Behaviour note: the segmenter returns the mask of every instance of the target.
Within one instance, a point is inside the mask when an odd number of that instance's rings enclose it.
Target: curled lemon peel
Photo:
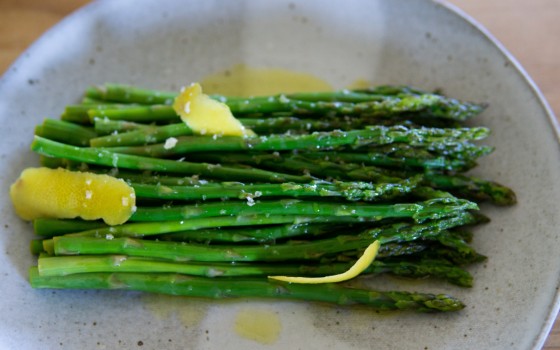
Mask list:
[[[356,261],[352,267],[346,271],[339,274],[321,277],[302,277],[280,276],[268,276],[269,279],[292,283],[309,284],[334,283],[349,280],[357,276],[370,266],[370,265],[374,260],[379,250],[380,242],[376,240],[366,248],[362,256]]]
[[[174,101],[173,106],[175,111],[192,131],[197,134],[206,135],[242,136],[243,137],[256,136],[253,131],[244,127],[239,120],[236,119],[227,105],[212,98],[202,92],[202,87],[197,83],[193,83],[188,87],[184,88]]]

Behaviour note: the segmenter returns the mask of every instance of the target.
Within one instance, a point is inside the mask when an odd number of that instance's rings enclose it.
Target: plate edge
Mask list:
[[[477,30],[501,52],[504,57],[508,60],[524,81],[528,84],[547,116],[556,137],[556,141],[560,144],[560,123],[541,90],[521,64],[495,36],[479,22],[459,7],[444,0],[430,0],[435,4],[440,6],[452,14],[462,18],[466,22]],[[558,275],[556,285],[556,293],[551,302],[550,311],[542,326],[540,331],[532,342],[532,350],[541,350],[546,341],[560,310],[560,277]]]

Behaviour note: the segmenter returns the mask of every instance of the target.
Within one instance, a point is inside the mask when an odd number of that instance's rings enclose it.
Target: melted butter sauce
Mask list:
[[[161,295],[155,294],[147,294],[142,297],[144,306],[156,319],[165,320],[175,318],[184,326],[188,328],[197,326],[205,318],[210,302],[198,299],[193,299],[185,297]]]
[[[325,81],[309,74],[277,68],[251,68],[241,64],[236,65],[229,69],[208,76],[201,80],[204,93],[209,94],[220,94],[228,96],[236,96],[245,97],[263,95],[272,95],[282,93],[307,92],[318,91],[328,91],[332,90],[332,86]]]
[[[277,314],[269,310],[257,309],[242,309],[236,316],[234,327],[235,332],[241,337],[263,344],[273,344],[279,337],[281,329],[281,323]]]

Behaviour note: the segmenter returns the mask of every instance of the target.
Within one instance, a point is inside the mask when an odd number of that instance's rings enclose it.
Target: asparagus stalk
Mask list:
[[[103,135],[91,141],[91,146],[96,147],[131,146],[142,145],[161,142],[170,137],[183,136],[192,134],[192,130],[184,123],[178,123],[160,126],[156,125],[148,125],[122,120],[114,120],[103,118],[94,118],[95,131]],[[246,127],[251,129],[258,134],[283,133],[289,131],[290,133],[299,132],[326,131],[338,129],[346,130],[350,130],[358,128],[363,128],[373,123],[368,119],[360,118],[329,118],[320,120],[310,119],[301,119],[293,117],[271,117],[266,119],[244,118],[238,120]],[[115,133],[128,132],[116,135],[108,135]]]
[[[220,227],[253,226],[285,224],[320,223],[358,223],[376,221],[380,221],[376,218],[350,216],[324,216],[282,215],[266,215],[238,216],[227,216],[190,218],[189,220],[145,222],[133,222],[111,227],[106,226],[70,234],[73,236],[85,236],[110,238],[117,237],[144,237],[186,231]]]
[[[170,105],[178,94],[175,92],[143,89],[135,87],[117,84],[106,84],[101,86],[91,86],[86,91],[86,96],[98,100],[128,103],[133,103],[149,105],[154,104],[165,104]]]
[[[430,185],[439,188],[444,189],[463,197],[478,201],[488,201],[498,205],[512,205],[516,203],[516,196],[513,190],[496,182],[486,180],[471,176],[459,175],[445,175],[434,173],[426,173],[426,182]]]
[[[40,161],[41,166],[53,168],[60,167],[75,171],[85,171],[102,174],[107,174],[124,180],[129,183],[158,185],[163,186],[190,186],[205,185],[209,186],[212,183],[207,180],[201,179],[197,175],[189,176],[177,176],[161,175],[157,173],[149,171],[133,170],[128,170],[91,165],[88,164],[61,158],[41,156]]]
[[[97,100],[115,101],[127,103],[152,104],[165,104],[170,105],[178,94],[175,92],[149,89],[144,89],[132,86],[119,84],[106,84],[99,86],[91,86],[86,91],[86,97]],[[346,90],[327,92],[301,93],[287,94],[291,98],[309,101],[327,101],[364,102],[374,100],[380,100],[385,96],[425,95],[430,93],[408,86],[397,86],[383,85],[366,89]],[[223,97],[219,95],[214,95],[214,98],[219,99]],[[246,98],[231,98],[244,101]]]
[[[157,127],[156,125],[131,122],[127,121],[117,120],[104,119],[100,118],[95,118],[93,122],[94,126],[94,129],[98,135],[103,136],[116,133],[123,133],[142,130],[143,129],[152,129]],[[180,123],[181,126],[185,123]],[[178,125],[176,124],[168,124],[171,125]]]
[[[269,201],[254,201],[250,196],[247,202],[231,201],[185,206],[145,207],[139,207],[129,220],[130,222],[137,221],[164,221],[183,220],[195,218],[226,216],[283,215],[321,216],[367,218],[378,221],[387,218],[410,218],[419,223],[429,219],[437,219],[456,215],[459,212],[466,210],[477,210],[478,206],[474,203],[469,201],[455,198],[438,198],[415,203],[379,204],[347,203],[333,203],[314,201],[291,200]]]
[[[262,183],[256,184],[248,184],[229,182],[199,184],[192,186],[168,186],[144,184],[132,184],[137,197],[178,200],[189,200],[228,199],[235,198],[239,199],[275,197],[340,197],[350,201],[373,201],[401,196],[411,192],[422,180],[422,176],[419,175],[393,183],[343,182],[338,181],[331,183],[316,180],[306,184],[293,183],[273,184]]]
[[[301,153],[285,156],[279,153],[267,154],[245,154],[237,153],[222,155],[215,153],[205,153],[190,157],[194,160],[201,158],[226,164],[230,161],[288,173],[300,174],[305,173],[315,177],[326,177],[343,181],[369,181],[396,182],[416,173],[412,171],[405,172],[392,170],[376,166],[365,166],[355,163],[336,162],[327,157],[314,156],[309,153]],[[514,191],[507,187],[498,183],[476,177],[461,175],[451,175],[428,171],[423,174],[426,180],[423,186],[418,186],[412,191],[416,194],[430,198],[439,190],[445,190],[462,197],[476,201],[488,201],[498,205],[512,205],[516,203],[516,197]],[[449,193],[439,191],[437,197],[449,196]],[[337,152],[333,152],[335,160]]]
[[[359,164],[349,163],[338,163],[323,159],[310,159],[299,153],[291,156],[285,156],[277,152],[270,154],[245,154],[241,153],[223,154],[214,152],[198,154],[194,153],[188,158],[197,161],[204,159],[214,162],[220,162],[224,164],[228,164],[232,162],[239,164],[249,165],[254,167],[263,168],[295,174],[303,174],[310,175],[317,178],[341,180],[354,180],[372,182],[383,182],[388,183],[401,181],[408,176],[402,171],[396,171],[374,166],[363,166]]]
[[[65,121],[47,118],[43,122],[42,124],[35,129],[35,134],[42,137],[76,146],[88,146],[91,139],[95,138],[97,135],[94,131],[89,128]]]
[[[414,224],[401,222],[380,227],[366,230],[358,235],[344,235],[302,243],[289,242],[284,244],[257,246],[210,246],[198,244],[187,244],[175,242],[142,240],[119,236],[125,234],[140,236],[155,232],[159,228],[161,233],[176,232],[183,231],[191,220],[179,223],[173,222],[166,222],[135,224],[127,224],[110,228],[106,230],[100,229],[92,232],[93,238],[88,231],[78,235],[71,235],[52,237],[53,254],[60,255],[93,254],[117,254],[142,257],[165,259],[175,261],[221,261],[226,262],[249,261],[278,261],[301,260],[317,260],[323,256],[348,251],[364,249],[374,240],[380,240],[380,244],[408,242],[423,238],[433,237],[443,230],[474,222],[474,216],[464,212],[454,217],[431,221],[421,224]],[[215,219],[229,219],[229,217],[223,217]]]
[[[436,144],[449,145],[459,144],[465,141],[484,139],[490,131],[485,128],[457,128],[453,129],[423,128],[410,129],[400,126],[391,127],[377,126],[370,126],[363,130],[318,132],[308,135],[275,135],[246,138],[231,136],[187,136],[177,137],[178,141],[174,147],[170,148],[160,144],[132,147],[113,147],[109,148],[112,152],[157,157],[165,157],[175,155],[182,155],[193,152],[231,151],[263,151],[312,150],[329,149],[343,146],[352,147],[359,147],[371,144],[380,145],[394,143],[405,143],[415,146],[428,146]]]
[[[310,276],[318,276],[339,274],[348,270],[352,264],[348,263],[337,263],[308,265],[294,264],[251,264],[239,263],[234,265],[225,263],[219,263],[175,262],[125,256],[121,255],[105,255],[101,256],[41,256],[38,261],[38,271],[41,276],[64,276],[83,273],[114,272],[147,273],[175,273],[193,276],[224,278],[222,277],[252,277],[257,276],[264,277],[274,275]],[[375,260],[362,274],[376,274],[387,273],[414,278],[420,278],[432,276],[441,278],[458,285],[468,287],[472,286],[472,277],[467,271],[440,261],[398,261],[396,262]]]
[[[141,145],[155,143],[164,141],[168,138],[172,137],[189,135],[193,134],[192,130],[184,123],[180,124],[173,124],[162,126],[146,126],[141,128],[141,129],[124,133],[102,136],[91,139],[89,145],[93,147],[103,147],[120,146]],[[97,125],[99,119],[96,119],[95,124]]]
[[[277,182],[307,182],[312,179],[308,176],[297,176],[268,171],[257,169],[236,168],[204,163],[195,163],[145,157],[115,153],[105,149],[91,148],[82,148],[68,145],[49,140],[41,137],[35,136],[34,140],[31,145],[32,150],[42,155],[69,159],[74,161],[117,168],[157,171],[182,174],[199,175],[211,178],[217,178],[242,181],[247,180],[252,181]]]
[[[77,274],[61,277],[45,277],[40,275],[35,267],[30,272],[30,280],[33,288],[98,289],[120,289],[197,297],[223,298],[246,297],[258,297],[327,302],[344,305],[361,304],[380,310],[412,310],[424,312],[433,311],[456,311],[464,308],[464,304],[455,298],[445,295],[439,295],[403,292],[384,292],[350,288],[335,284],[313,285],[288,284],[269,281],[265,279],[215,279],[174,274],[102,273]]]
[[[274,245],[256,246],[211,246],[191,243],[187,244],[175,242],[142,240],[130,238],[115,238],[111,239],[75,236],[60,236],[52,238],[55,255],[97,255],[114,254],[185,262],[190,261],[213,262],[251,262],[255,261],[278,262],[285,262],[297,260],[316,260],[326,254],[333,254],[349,250],[365,249],[371,243],[371,239],[353,236],[340,236],[335,239],[316,240],[308,243],[294,244],[290,243]]]
[[[486,258],[477,252],[461,238],[452,233],[447,230],[443,230],[433,239],[437,240],[441,244],[447,247],[452,249],[459,255],[465,259],[469,261],[479,261]]]
[[[39,236],[46,238],[62,235],[69,233],[81,232],[84,231],[107,227],[107,225],[100,221],[88,221],[73,219],[64,219],[42,218],[33,220],[34,233]]]
[[[349,230],[352,226],[334,225],[331,223],[323,224],[299,223],[297,224],[276,225],[268,226],[258,226],[235,228],[221,227],[181,231],[167,234],[158,235],[158,240],[181,241],[191,241],[208,243],[217,242],[227,242],[231,243],[244,242],[273,243],[277,240],[302,236],[313,237],[337,230]],[[46,238],[50,238],[61,235],[86,231],[93,232],[97,229],[103,228],[108,229],[107,225],[101,222],[93,221],[42,218],[34,220],[34,230],[36,235]]]
[[[91,122],[98,118],[113,120],[121,120],[142,123],[176,123],[180,121],[180,118],[172,107],[163,105],[143,106],[136,106],[132,105],[124,108],[106,109],[90,109],[87,113]]]
[[[278,240],[286,239],[295,237],[307,239],[334,232],[342,232],[353,229],[351,224],[322,224],[303,223],[299,224],[294,224],[254,227],[228,228],[208,229],[192,230],[160,235],[157,237],[159,240],[193,242],[204,243],[208,244],[215,243],[260,243],[273,244]]]
[[[67,122],[86,125],[91,124],[91,120],[88,112],[91,110],[101,110],[108,109],[106,110],[124,109],[131,108],[135,105],[113,103],[105,101],[101,102],[93,103],[89,102],[77,105],[70,105],[66,106],[64,112],[61,114],[60,119]]]
[[[433,170],[456,171],[465,171],[474,167],[477,164],[471,160],[451,159],[447,157],[439,156],[424,157],[406,156],[394,156],[388,155],[382,151],[378,152],[369,152],[365,153],[351,152],[334,152],[310,152],[303,154],[304,157],[312,159],[323,159],[334,162],[341,163],[354,163],[374,166],[407,169],[424,169]]]
[[[389,95],[364,94],[360,92],[348,93],[342,90],[341,92],[314,94],[300,94],[268,96],[263,96],[248,98],[229,97],[214,95],[213,98],[227,104],[234,114],[244,114],[289,112],[298,114],[321,113],[333,113],[347,115],[363,114],[376,115],[392,115],[401,113],[420,112],[430,112],[434,117],[458,120],[466,120],[479,113],[483,110],[483,106],[456,100],[433,94],[408,94],[404,93]],[[171,93],[159,92],[112,84],[107,84],[101,87],[92,87],[85,93],[89,97],[97,99],[117,102],[147,104],[152,105],[160,103],[162,108],[171,104],[176,95]],[[335,100],[341,97],[344,101]]]

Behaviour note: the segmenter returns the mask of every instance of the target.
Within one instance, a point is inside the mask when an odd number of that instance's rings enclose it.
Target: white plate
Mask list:
[[[155,348],[186,349],[243,349],[265,346],[239,336],[234,329],[236,315],[245,310],[259,310],[277,315],[282,327],[278,339],[265,347],[272,349],[518,349],[541,348],[558,308],[557,292],[560,265],[557,204],[560,200],[560,187],[554,185],[560,173],[559,150],[554,119],[537,89],[515,61],[473,21],[436,2],[416,0],[351,0],[342,2],[306,1],[145,1],[97,1],[64,20],[35,43],[8,71],[0,82],[1,233],[0,349],[68,348],[73,349]],[[468,306],[464,311],[452,314],[422,315],[401,312],[387,315],[305,303],[257,301],[214,302],[147,296],[138,293],[32,290],[27,281],[27,269],[34,261],[28,250],[32,227],[15,217],[6,191],[24,167],[37,164],[37,157],[28,150],[34,126],[45,117],[57,117],[65,105],[78,99],[85,87],[92,83],[121,82],[156,88],[173,89],[240,62],[251,66],[281,67],[307,72],[325,79],[339,88],[361,77],[377,83],[409,84],[429,89],[443,87],[446,93],[462,99],[490,102],[490,108],[476,121],[493,129],[489,142],[498,148],[476,171],[515,188],[520,203],[513,208],[483,208],[494,220],[477,231],[475,246],[490,258],[488,262],[472,269],[476,285],[468,291],[441,283],[407,283],[381,278],[390,287],[446,292],[462,298]]]

